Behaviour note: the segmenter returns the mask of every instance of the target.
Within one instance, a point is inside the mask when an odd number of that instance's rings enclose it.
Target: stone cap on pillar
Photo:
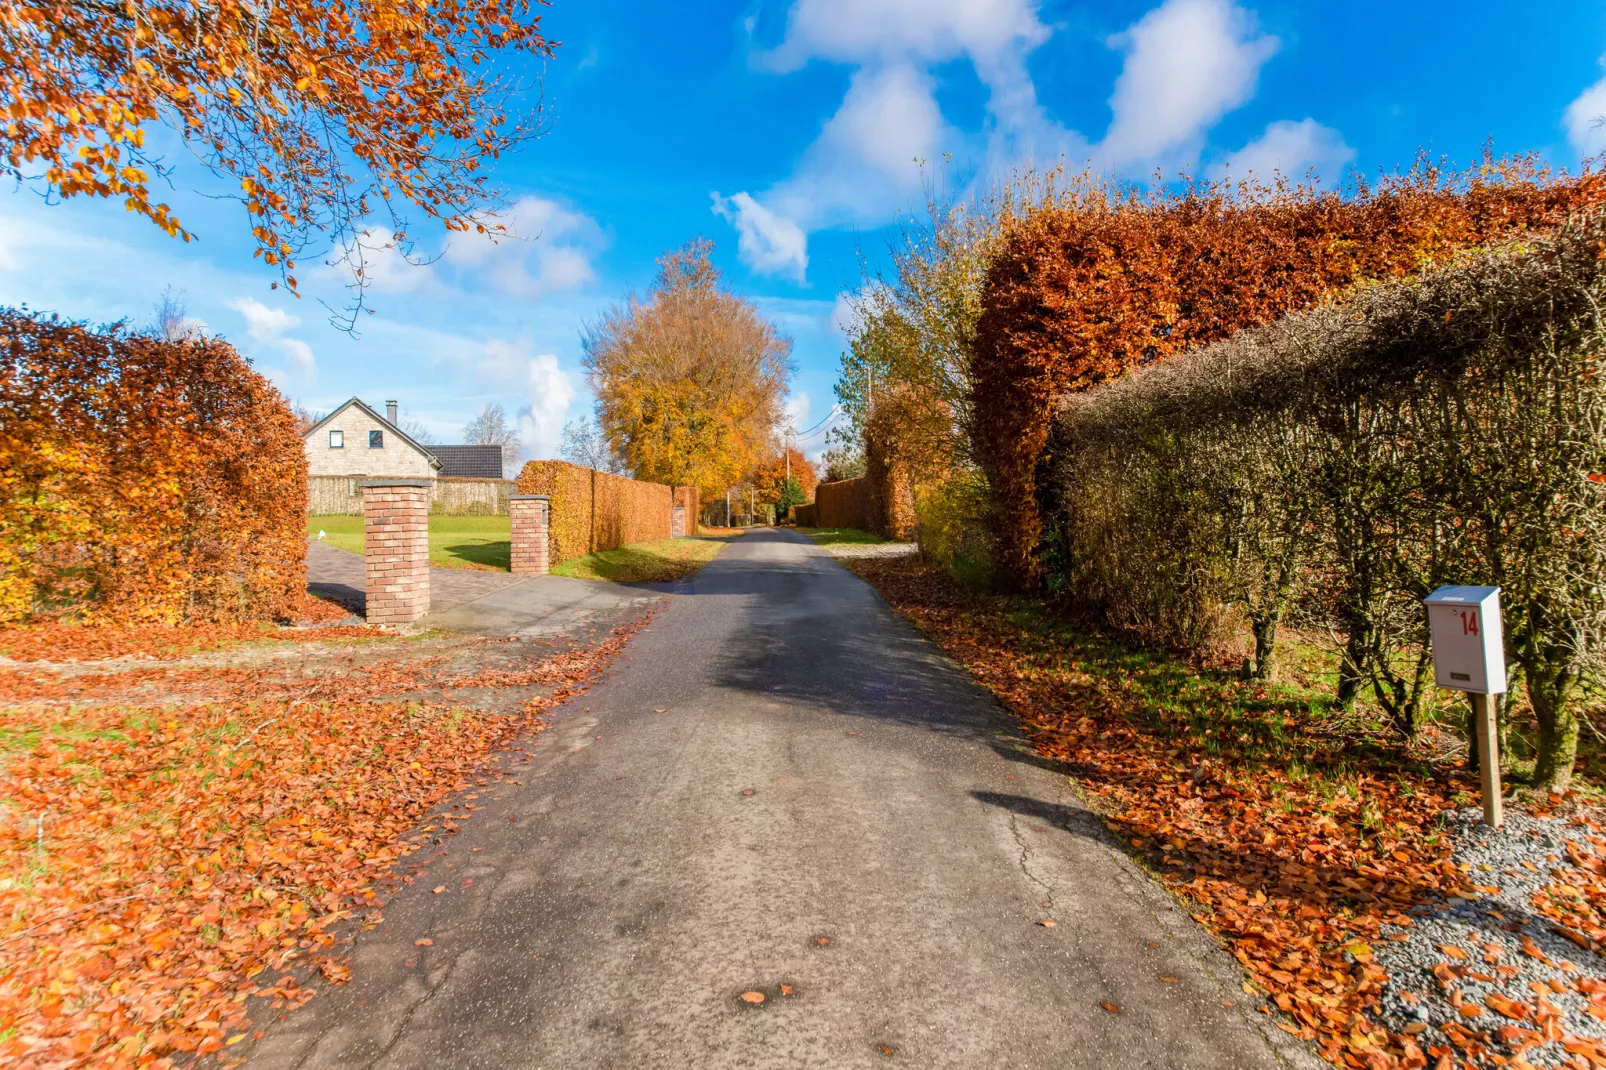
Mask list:
[[[550,495],[538,494],[512,494],[508,496],[510,501],[526,501],[531,500],[546,501],[550,501]]]
[[[427,489],[433,486],[434,481],[425,479],[392,479],[390,480],[379,480],[365,481],[360,484],[360,489],[387,488],[414,488]]]

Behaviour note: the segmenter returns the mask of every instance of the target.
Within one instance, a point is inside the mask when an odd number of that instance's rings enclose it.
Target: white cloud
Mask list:
[[[1307,118],[1298,122],[1284,120],[1271,123],[1260,137],[1230,155],[1215,169],[1215,173],[1242,179],[1252,174],[1268,183],[1276,173],[1295,181],[1302,181],[1313,168],[1319,179],[1334,181],[1356,154],[1338,131]]]
[[[712,194],[713,210],[736,227],[739,235],[739,254],[743,262],[762,274],[791,274],[801,282],[805,278],[808,260],[806,235],[798,224],[769,210],[744,191],[726,199],[717,192]]]
[[[984,62],[1017,49],[1034,47],[1046,40],[1050,32],[1036,17],[1037,0],[797,0],[789,12],[787,34],[782,44],[772,51],[754,56],[758,64],[783,73],[797,70],[811,59],[820,58],[842,63],[869,64],[879,61],[913,59],[935,64],[966,53]]]
[[[526,380],[526,405],[520,415],[520,429],[524,457],[542,459],[556,457],[561,443],[561,435],[567,411],[575,396],[572,380],[560,367],[556,355],[544,354],[530,359]]]
[[[1588,88],[1568,106],[1562,118],[1571,143],[1580,156],[1589,156],[1606,151],[1606,76]],[[1602,64],[1606,66],[1606,57],[1602,57]]]
[[[1166,0],[1108,43],[1127,55],[1111,99],[1113,118],[1104,140],[1097,145],[1050,117],[1038,97],[1026,61],[1053,33],[1039,15],[1042,0],[793,0],[783,42],[752,57],[756,66],[780,73],[796,71],[814,59],[856,66],[847,93],[788,179],[766,191],[739,195],[767,214],[763,222],[788,224],[785,246],[763,239],[768,232],[753,212],[716,200],[716,208],[741,232],[743,260],[760,273],[797,273],[807,257],[807,232],[838,225],[877,226],[924,196],[920,161],[934,168],[949,155],[980,151],[983,178],[1020,165],[1045,166],[1088,159],[1116,172],[1173,160],[1192,163],[1217,120],[1255,95],[1260,67],[1278,50],[1277,38],[1257,32],[1253,16],[1233,0]],[[987,116],[978,139],[951,128],[937,103],[935,67],[967,59],[988,91]]]
[[[789,396],[784,408],[785,425],[795,433],[809,428],[810,424],[809,418],[812,407],[810,395],[805,391],[795,391]]]
[[[604,233],[592,218],[551,200],[535,197],[522,197],[492,221],[507,229],[493,237],[475,232],[452,235],[442,259],[457,268],[482,273],[501,293],[529,297],[582,288],[597,277],[592,261],[604,244]]]
[[[855,330],[859,318],[855,305],[860,296],[858,292],[839,292],[835,299],[830,319],[830,325],[833,332],[845,339]]]
[[[300,317],[283,310],[272,308],[252,298],[244,297],[229,302],[228,306],[241,314],[245,321],[248,334],[253,341],[264,343],[276,343],[285,331],[300,324]]]
[[[272,308],[252,298],[242,297],[228,302],[228,307],[238,312],[245,322],[248,337],[263,348],[276,351],[288,359],[302,385],[311,385],[317,379],[317,366],[313,351],[309,345],[301,339],[286,337],[285,332],[301,324],[300,317],[281,309]],[[269,371],[269,377],[283,390],[287,385],[286,375]]]
[[[1252,15],[1229,0],[1167,0],[1109,43],[1128,52],[1110,102],[1114,115],[1096,156],[1110,166],[1119,167],[1154,161],[1171,154],[1196,155],[1205,134],[1223,115],[1247,102],[1255,95],[1260,67],[1279,49],[1277,37],[1258,36]]]

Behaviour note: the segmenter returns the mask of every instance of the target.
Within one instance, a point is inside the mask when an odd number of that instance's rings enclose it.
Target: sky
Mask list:
[[[581,358],[581,332],[612,304],[649,287],[658,255],[706,236],[729,286],[750,299],[792,339],[797,369],[788,410],[801,433],[830,417],[847,295],[887,264],[900,219],[923,212],[928,191],[959,195],[1016,167],[1059,163],[1138,181],[1153,173],[1318,175],[1327,180],[1408,166],[1419,151],[1473,163],[1489,141],[1499,153],[1531,152],[1568,169],[1606,147],[1606,1],[1438,0],[1076,2],[1045,0],[717,0],[675,4],[637,0],[553,0],[542,25],[561,44],[552,60],[514,72],[548,114],[547,132],[495,163],[513,239],[495,244],[416,229],[423,265],[382,254],[355,332],[330,323],[346,297],[339,271],[302,270],[303,297],[270,288],[278,275],[254,261],[243,209],[175,142],[170,202],[198,240],[183,244],[110,201],[49,204],[31,187],[0,189],[0,302],[95,322],[145,321],[168,288],[207,332],[228,338],[292,400],[323,413],[355,394],[376,406],[391,398],[445,444],[489,401],[518,417],[527,458],[557,456],[563,423],[592,409]],[[801,441],[811,456],[825,449],[823,426]]]

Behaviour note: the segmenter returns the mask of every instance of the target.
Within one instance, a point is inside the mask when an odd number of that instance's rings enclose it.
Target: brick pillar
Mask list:
[[[514,494],[509,496],[509,508],[511,520],[511,571],[516,574],[541,576],[549,573],[550,497],[546,495]]]
[[[429,612],[430,602],[428,551],[428,522],[431,482],[427,480],[379,480],[363,482],[366,618],[370,624],[402,624],[414,622]]]

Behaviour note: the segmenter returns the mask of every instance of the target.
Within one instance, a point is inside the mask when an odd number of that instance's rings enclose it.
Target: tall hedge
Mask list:
[[[971,366],[971,444],[991,487],[996,564],[1004,580],[1031,587],[1041,578],[1042,507],[1038,475],[1055,407],[1063,396],[1317,303],[1359,281],[1401,278],[1431,262],[1523,232],[1553,227],[1573,212],[1606,199],[1601,175],[1553,176],[1527,160],[1490,162],[1468,174],[1446,175],[1426,166],[1378,185],[1331,193],[1284,187],[1272,191],[1203,183],[1173,195],[1123,195],[1098,186],[1008,219],[987,271]]]
[[[549,495],[551,499],[549,539],[551,564],[632,543],[670,538],[671,532],[672,488],[596,471],[560,461],[530,461],[523,469],[518,481],[519,493]]]
[[[146,337],[119,326],[95,328],[17,309],[0,309],[0,622],[51,616],[70,620],[175,622],[268,619],[291,614],[305,590],[307,465],[295,418],[279,393],[227,344],[217,340],[172,342]]]
[[[1059,418],[1046,470],[1059,505],[1052,524],[1063,549],[1059,576],[1069,594],[1111,621],[1173,644],[1207,645],[1241,621],[1252,635],[1254,668],[1269,674],[1279,621],[1292,609],[1342,639],[1339,700],[1346,703],[1366,684],[1401,732],[1412,733],[1430,676],[1422,597],[1445,582],[1501,586],[1509,656],[1539,724],[1538,782],[1563,788],[1571,775],[1579,725],[1571,706],[1581,680],[1606,681],[1606,382],[1606,212],[1582,216],[1548,237],[1465,258],[1411,280],[1365,287],[1351,297],[1239,335],[1068,400]]]

